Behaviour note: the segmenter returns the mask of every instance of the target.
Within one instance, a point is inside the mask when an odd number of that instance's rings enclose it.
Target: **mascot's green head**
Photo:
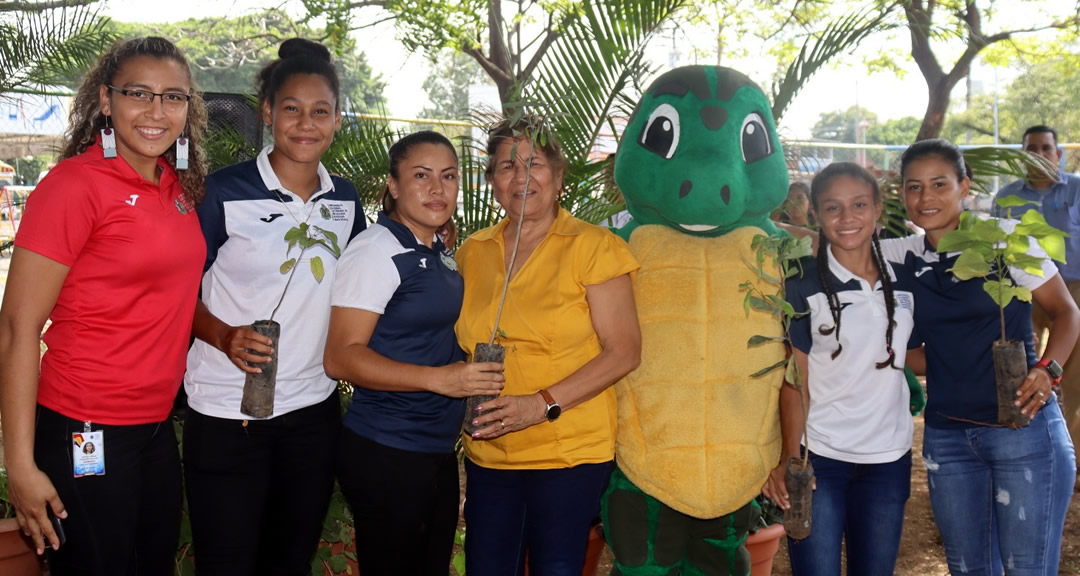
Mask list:
[[[786,199],[789,180],[785,161],[767,97],[750,78],[732,69],[710,66],[689,66],[668,71],[651,84],[630,119],[616,157],[615,180],[637,225],[651,224],[664,225],[696,236],[719,236],[741,226],[757,226],[770,233],[774,229],[767,216]]]

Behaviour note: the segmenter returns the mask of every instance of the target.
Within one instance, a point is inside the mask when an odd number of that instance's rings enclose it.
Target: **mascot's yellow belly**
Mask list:
[[[618,406],[617,463],[630,480],[645,492],[678,511],[699,518],[714,518],[734,511],[758,495],[771,469],[778,463],[781,446],[778,399],[784,371],[779,369],[753,379],[750,375],[785,358],[784,346],[777,342],[749,348],[746,343],[752,335],[783,336],[779,320],[765,312],[751,309],[746,315],[739,284],[758,279],[744,259],[754,262],[751,239],[763,231],[749,226],[716,238],[693,237],[663,226],[642,226],[633,232],[629,245],[641,264],[633,285],[642,333],[642,354],[640,367],[616,384]],[[774,286],[762,285],[767,294],[776,291]]]

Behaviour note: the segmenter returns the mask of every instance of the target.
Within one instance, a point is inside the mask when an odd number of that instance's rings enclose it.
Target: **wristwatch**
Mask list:
[[[1055,360],[1045,357],[1037,362],[1035,366],[1043,368],[1051,375],[1053,386],[1057,386],[1061,379],[1063,372],[1063,368]]]
[[[545,415],[548,421],[552,422],[558,419],[561,414],[561,408],[560,406],[546,389],[542,389],[537,391],[542,397],[546,404]]]

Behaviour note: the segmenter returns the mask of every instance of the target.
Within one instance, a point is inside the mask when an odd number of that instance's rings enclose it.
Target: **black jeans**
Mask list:
[[[72,433],[84,431],[84,423],[38,405],[34,454],[37,465],[52,481],[69,515],[62,523],[68,541],[57,551],[46,548],[50,572],[55,576],[167,576],[173,574],[173,563],[179,531],[181,495],[180,466],[175,433],[171,421],[129,426],[92,425],[92,431],[104,430],[105,475],[75,478],[72,459]]]
[[[430,454],[407,451],[381,445],[344,428],[338,459],[338,480],[355,518],[356,544],[359,570],[362,576],[444,576],[448,573],[455,529],[458,517],[459,485],[457,462],[454,454]]]
[[[333,457],[340,426],[340,409],[336,390],[325,400],[315,405],[266,420],[250,420],[245,428],[243,421],[210,417],[188,408],[184,431],[184,473],[191,521],[196,570],[199,575],[241,576],[259,574],[299,576],[309,574],[328,506],[333,484]]]

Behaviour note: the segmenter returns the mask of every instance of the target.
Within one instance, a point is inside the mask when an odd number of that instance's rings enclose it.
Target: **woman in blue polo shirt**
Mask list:
[[[456,208],[459,172],[457,154],[449,140],[436,132],[422,131],[404,137],[389,148],[390,173],[377,223],[361,233],[342,255],[332,292],[330,325],[324,361],[328,375],[353,383],[355,396],[345,416],[338,463],[338,479],[355,517],[357,557],[362,574],[408,574],[414,576],[446,576],[458,514],[459,484],[454,447],[461,430],[467,396],[497,395],[503,386],[502,363],[463,363],[465,355],[458,345],[453,328],[461,308],[464,286],[449,248],[457,236],[451,218]]]
[[[900,543],[905,504],[910,492],[911,452],[913,424],[909,411],[909,391],[903,371],[907,343],[913,328],[914,301],[909,287],[897,280],[891,266],[884,260],[875,230],[883,209],[882,196],[874,176],[855,163],[833,163],[816,175],[811,184],[810,203],[821,227],[817,259],[804,261],[803,274],[787,281],[787,298],[796,311],[807,313],[792,321],[790,335],[802,386],[807,386],[810,402],[806,425],[808,454],[816,475],[812,529],[809,537],[800,541],[788,540],[792,571],[796,575],[840,576],[842,546],[846,540],[847,567],[851,574],[884,575],[893,573]],[[801,455],[804,420],[800,392],[789,384],[780,391],[784,455],[762,491],[786,508],[790,506],[783,476],[788,458]]]
[[[962,154],[955,145],[943,140],[925,140],[912,145],[902,156],[902,185],[908,217],[927,233],[882,243],[887,260],[903,263],[917,300],[916,328],[924,341],[928,393],[923,451],[935,520],[943,538],[950,571],[955,574],[998,576],[1002,573],[1049,576],[1058,574],[1063,527],[1076,475],[1075,454],[1058,404],[1054,399],[1052,369],[1066,362],[1080,329],[1080,315],[1052,261],[1033,242],[1030,254],[1043,259],[1042,277],[1011,266],[1006,272],[1016,284],[1031,289],[1034,300],[1048,313],[1052,327],[1043,359],[1036,361],[1031,320],[1031,303],[1014,300],[1003,311],[1007,338],[1025,342],[1030,371],[1015,400],[1033,419],[1025,428],[1013,429],[997,425],[997,400],[991,344],[1000,337],[999,308],[984,291],[984,279],[959,280],[950,272],[958,254],[938,254],[935,247],[944,235],[957,228],[971,181]],[[1016,221],[1000,221],[1002,228],[1011,228]]]

